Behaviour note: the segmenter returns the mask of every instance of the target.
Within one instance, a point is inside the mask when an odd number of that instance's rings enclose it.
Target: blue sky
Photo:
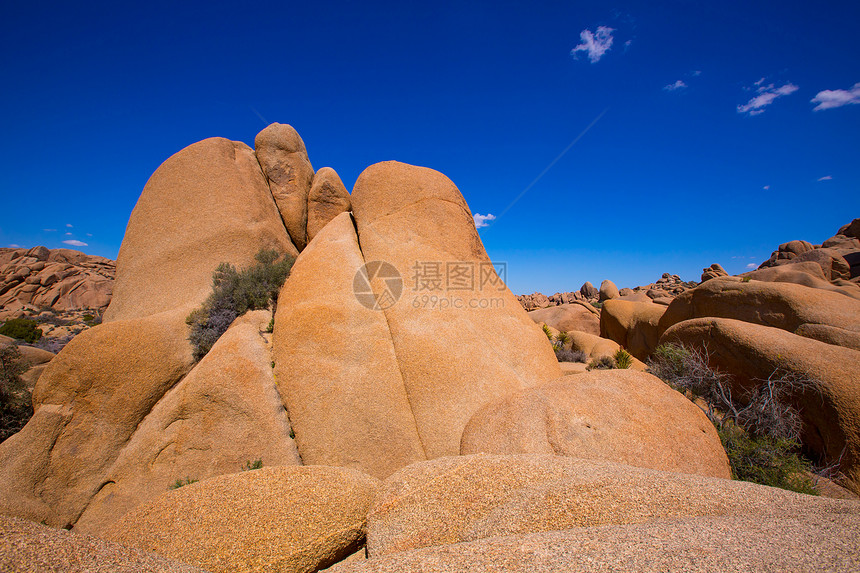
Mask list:
[[[304,138],[314,167],[333,166],[350,189],[366,165],[392,159],[438,169],[458,184],[474,213],[496,216],[480,232],[490,257],[508,264],[508,284],[515,293],[568,291],[609,277],[620,286],[647,284],[668,271],[697,281],[703,267],[717,261],[734,274],[766,259],[779,243],[798,238],[820,243],[860,213],[860,5],[856,2],[517,2],[411,3],[337,2],[173,3],[5,3],[0,20],[2,139],[0,143],[0,246],[66,246],[115,259],[130,212],[150,174],[172,153],[206,137],[221,136],[250,143],[267,122],[291,123]]]

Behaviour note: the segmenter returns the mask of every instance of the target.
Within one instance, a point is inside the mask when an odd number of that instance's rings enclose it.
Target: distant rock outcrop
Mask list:
[[[82,309],[104,310],[110,302],[113,290],[115,271],[115,262],[107,258],[89,255],[69,249],[48,249],[44,247],[35,247],[31,249],[0,248],[0,319],[21,315],[21,311],[26,308],[41,310],[49,309],[59,311]]]

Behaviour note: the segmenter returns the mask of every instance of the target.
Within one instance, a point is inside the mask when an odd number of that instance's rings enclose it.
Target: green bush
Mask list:
[[[726,423],[717,431],[725,449],[731,466],[733,479],[742,480],[812,495],[819,494],[812,479],[812,465],[798,454],[799,443],[795,440],[764,435],[755,436],[732,423]]]
[[[31,344],[39,340],[42,336],[42,331],[38,327],[38,323],[34,320],[22,318],[12,319],[5,322],[0,328],[0,334],[16,339],[24,341]]]
[[[613,357],[615,363],[615,367],[619,369],[629,369],[633,364],[633,359],[631,355],[623,348],[619,348],[616,352]]]
[[[800,456],[800,438],[801,420],[800,413],[790,405],[793,394],[813,390],[817,384],[792,372],[776,370],[765,380],[756,380],[758,385],[746,391],[741,397],[733,396],[733,382],[730,376],[710,367],[707,350],[672,344],[664,344],[655,349],[648,361],[649,371],[689,398],[703,410],[716,428],[728,457],[734,478],[809,494],[817,493],[810,476],[812,465]]]
[[[553,335],[552,331],[548,325],[544,324],[543,323],[542,328],[542,329],[544,333],[550,341],[551,343],[553,340]]]
[[[260,469],[263,467],[262,459],[258,459],[252,462],[247,460],[242,467],[242,471],[248,471]]]
[[[609,356],[603,356],[591,360],[586,369],[590,371],[593,370],[601,370],[612,369],[616,368],[615,360]]]
[[[235,319],[250,310],[263,309],[276,304],[278,294],[292,267],[295,258],[288,255],[281,257],[274,250],[262,250],[255,256],[257,264],[240,272],[230,263],[221,263],[213,274],[213,291],[201,307],[193,311],[185,320],[191,327],[189,339],[193,347],[194,358],[199,361],[209,350]]]
[[[20,377],[26,369],[21,360],[21,354],[16,345],[2,345],[0,349],[0,442],[19,431],[29,420],[33,412],[32,408],[31,393],[25,386]]]
[[[170,490],[178,489],[178,488],[198,482],[199,480],[191,478],[186,477],[185,479],[178,479],[172,484],[167,487]]]

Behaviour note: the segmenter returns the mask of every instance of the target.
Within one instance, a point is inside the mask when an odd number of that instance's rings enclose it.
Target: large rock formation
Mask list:
[[[461,432],[474,412],[490,399],[560,376],[560,369],[546,337],[529,318],[497,274],[482,245],[469,208],[456,186],[440,172],[395,162],[383,162],[367,168],[358,178],[351,198],[362,252],[366,261],[387,261],[402,277],[403,299],[383,310],[389,327],[403,380],[426,455],[430,458],[458,454]],[[380,283],[371,284],[376,295],[383,295]]]
[[[350,196],[344,185],[334,169],[327,167],[322,167],[315,175],[308,195],[307,234],[307,240],[311,241],[320,231],[323,227],[340,214],[351,210]]]
[[[671,326],[685,320],[707,317],[728,318],[777,328],[833,344],[841,344],[860,350],[860,301],[833,292],[787,283],[771,283],[755,281],[744,282],[734,276],[710,280],[676,298],[668,307],[659,322],[659,333],[663,333]]]
[[[111,529],[115,521],[133,507],[158,497],[176,480],[191,477],[198,479],[237,472],[247,462],[259,459],[267,466],[300,465],[301,461],[290,433],[290,424],[277,391],[270,363],[271,354],[261,334],[270,320],[269,311],[253,311],[238,319],[187,376],[164,396],[141,423],[104,478],[104,483],[76,523],[75,530],[87,533],[102,534]]]
[[[658,325],[667,307],[649,302],[633,302],[621,299],[606,300],[601,310],[599,326],[601,336],[612,340],[628,350],[632,355],[640,360],[646,360],[657,344],[659,338]]]
[[[142,505],[122,519],[106,536],[110,540],[204,568],[213,573],[236,573],[267,571],[289,573],[312,572],[325,568],[358,550],[364,542],[366,516],[378,484],[377,480],[356,471],[333,467],[265,468],[213,478],[176,489],[147,504]]]
[[[368,516],[367,552],[372,559],[419,548],[467,542],[496,537],[575,529],[582,533],[603,527],[642,524],[658,520],[693,520],[704,517],[757,517],[761,522],[779,524],[779,516],[819,515],[853,531],[860,523],[860,503],[812,497],[749,483],[636,468],[619,464],[554,456],[527,455],[517,456],[473,455],[438,459],[409,466],[385,480]],[[671,527],[664,530],[662,538],[671,537]]]
[[[21,519],[0,515],[0,566],[4,573],[68,573],[72,571],[89,572],[132,573],[208,573],[201,569],[167,559],[148,552],[129,548],[97,538],[48,527]]]
[[[0,492],[0,510],[56,526],[73,526],[98,494],[100,504],[115,495],[128,500],[111,507],[121,513],[131,502],[152,494],[155,482],[147,482],[147,477],[119,473],[121,484],[111,482],[114,465],[130,442],[140,445],[144,439],[134,434],[150,425],[144,422],[166,395],[193,366],[185,319],[191,309],[201,304],[211,290],[212,271],[223,261],[246,267],[261,248],[274,248],[282,252],[295,252],[253,151],[244,144],[214,137],[190,146],[165,161],[147,183],[132,214],[119,255],[115,289],[104,323],[79,335],[47,366],[33,392],[34,416],[21,432],[0,445],[0,477],[9,485]],[[260,350],[244,344],[233,358],[236,362],[245,354],[252,364],[266,364],[254,355]],[[158,452],[135,449],[137,455],[154,459]],[[224,464],[216,461],[205,473],[225,470]],[[157,449],[171,445],[153,439],[148,445]],[[228,404],[218,415],[235,416]],[[105,527],[104,519],[97,518],[98,528]],[[107,510],[104,518],[119,517]],[[143,487],[134,494],[132,484]],[[231,379],[237,392],[239,381]]]
[[[111,300],[115,270],[115,262],[103,257],[93,256],[67,249],[50,250],[44,247],[36,247],[31,249],[18,249],[0,248],[0,319],[11,317],[26,307],[41,309],[48,308],[59,311],[82,309],[104,310]]]
[[[314,173],[303,140],[292,126],[274,122],[258,134],[255,139],[256,154],[280,214],[294,245],[301,251],[307,243],[308,203],[309,194],[314,177]]]
[[[560,331],[570,332],[575,331],[598,335],[600,330],[600,320],[598,311],[589,305],[573,303],[554,306],[529,312],[529,316],[535,323],[544,323]]]
[[[607,460],[640,467],[725,478],[732,477],[728,462],[715,428],[702,411],[685,397],[651,374],[629,370],[604,370],[569,376],[503,397],[487,404],[474,415],[465,429],[461,443],[461,454],[552,454],[578,458]]]
[[[275,367],[304,462],[351,466],[383,478],[412,461],[458,453],[461,433],[473,412],[494,397],[560,376],[560,369],[545,336],[529,318],[496,275],[477,234],[470,211],[456,187],[440,173],[390,161],[370,167],[360,177],[352,197],[355,214],[355,227],[349,214],[342,214],[324,228],[298,259],[281,294],[275,324]],[[329,292],[319,292],[321,276],[329,286]]]
[[[186,313],[203,302],[211,290],[212,273],[221,262],[229,262],[242,269],[254,262],[254,255],[264,247],[284,253],[298,254],[285,229],[253,150],[244,144],[221,138],[211,138],[191,145],[166,160],[149,179],[131,215],[117,260],[117,278],[112,302],[104,317],[105,322],[141,317],[176,308],[184,308]]]
[[[351,215],[345,212],[334,219],[300,255],[279,297],[280,302],[275,319],[275,370],[296,435],[297,444],[305,463],[355,468],[379,477],[385,477],[401,467],[426,458],[403,381],[393,340],[384,313],[362,305],[354,294],[354,277],[364,263]],[[325,281],[325,290],[320,288],[320,279]]]

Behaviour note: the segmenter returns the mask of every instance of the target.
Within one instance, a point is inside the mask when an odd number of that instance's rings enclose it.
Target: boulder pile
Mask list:
[[[484,249],[470,209],[452,180],[432,169],[389,161],[367,167],[350,194],[332,168],[314,171],[301,136],[289,125],[273,124],[257,135],[254,148],[219,137],[200,141],[168,158],[149,179],[130,218],[117,263],[115,290],[102,324],[84,330],[45,366],[33,390],[33,419],[0,446],[0,567],[4,571],[106,569],[118,571],[492,571],[858,569],[860,553],[853,531],[860,529],[860,502],[819,498],[731,480],[731,469],[716,430],[699,407],[646,371],[643,362],[660,341],[714,341],[717,361],[764,374],[772,363],[816,377],[823,400],[807,412],[808,446],[830,460],[841,447],[849,484],[856,487],[860,462],[857,300],[838,291],[732,277],[712,278],[696,288],[671,274],[644,288],[619,290],[610,280],[559,296],[530,315],[507,288]],[[296,257],[274,308],[250,311],[234,320],[205,356],[195,361],[186,318],[207,300],[218,264],[247,268],[262,248]],[[548,335],[568,330],[567,346],[594,358],[628,348],[632,367],[564,376]]]

